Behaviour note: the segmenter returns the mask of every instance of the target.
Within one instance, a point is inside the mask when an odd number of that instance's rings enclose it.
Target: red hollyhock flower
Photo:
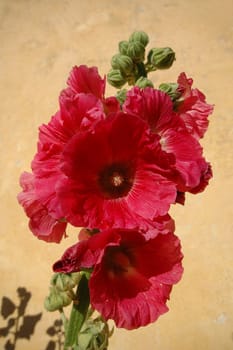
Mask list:
[[[60,168],[61,156],[65,146],[73,136],[84,130],[93,130],[96,124],[100,120],[105,119],[107,114],[117,111],[120,107],[118,102],[115,97],[104,99],[105,79],[101,79],[96,68],[89,68],[85,66],[80,66],[73,69],[68,80],[68,87],[61,94],[59,99],[60,105],[59,111],[53,116],[48,124],[40,127],[38,146],[38,150],[32,162],[33,180],[33,192],[37,202],[53,220],[60,220],[64,215],[58,198],[56,189],[57,183],[64,175]],[[47,237],[48,231],[39,221],[39,217],[37,214],[37,224],[32,225],[35,221],[34,212],[27,210],[27,214],[30,218],[30,225],[35,233],[35,225],[36,227],[36,236]],[[52,239],[59,242],[61,238],[59,230],[54,231],[54,235],[57,231],[57,237]],[[46,229],[46,234],[43,232]],[[43,218],[40,219],[44,222]]]
[[[57,196],[56,185],[63,175],[60,168],[61,155],[65,146],[73,136],[84,130],[93,130],[98,121],[106,118],[105,109],[109,111],[117,109],[116,102],[109,99],[105,104],[99,99],[103,96],[105,85],[105,81],[100,78],[96,68],[87,68],[86,66],[74,67],[68,80],[70,86],[60,94],[60,109],[47,125],[43,125],[40,127],[38,147],[38,151],[32,163],[32,169],[35,176],[35,190],[38,197],[41,202],[57,219],[64,216]],[[81,78],[78,83],[76,79]]]
[[[146,121],[147,121],[151,132],[159,135],[161,147],[167,154],[174,155],[175,159],[175,164],[174,168],[175,172],[172,176],[172,180],[177,184],[177,190],[180,192],[190,191],[191,192],[203,190],[208,183],[210,176],[205,174],[210,174],[209,169],[209,163],[206,162],[202,155],[202,149],[199,143],[187,130],[184,122],[177,113],[173,112],[173,105],[169,96],[162,91],[151,88],[140,89],[137,86],[128,92],[126,101],[123,106],[123,110],[129,113],[132,113]]]
[[[79,271],[83,268],[93,268],[89,283],[90,299],[92,307],[101,313],[106,320],[111,319],[115,321],[117,327],[122,327],[128,329],[132,329],[144,326],[155,321],[159,316],[168,311],[166,303],[169,297],[173,284],[177,283],[180,279],[183,271],[181,263],[183,257],[181,251],[180,243],[178,239],[172,232],[164,235],[160,234],[153,238],[148,240],[137,231],[133,230],[119,229],[113,229],[98,233],[87,240],[82,241],[73,246],[68,249],[60,260],[54,264],[54,272],[68,272]]]
[[[94,96],[81,94],[70,100],[61,101],[61,108],[47,125],[41,125],[39,135],[38,150],[32,162],[32,168],[35,179],[35,190],[38,198],[57,219],[64,217],[59,201],[57,197],[56,188],[57,181],[60,180],[63,175],[60,168],[61,156],[65,146],[73,136],[79,132],[95,125],[96,122],[103,117],[103,115],[98,108],[99,102]]]
[[[20,184],[23,190],[18,196],[18,201],[23,207],[27,216],[30,218],[29,225],[30,229],[37,238],[49,242],[54,242],[59,243],[63,236],[65,236],[66,222],[62,222],[57,220],[48,213],[47,208],[43,205],[41,203],[36,196],[34,185],[34,177],[31,173],[23,172],[20,178]]]
[[[148,135],[146,123],[138,118],[121,113],[110,116],[96,125],[94,132],[85,131],[74,136],[64,148],[61,165],[61,169],[66,177],[61,178],[57,186],[57,190],[64,215],[69,222],[76,226],[83,226],[91,228],[124,227],[131,228],[140,227],[146,230],[153,221],[155,217],[167,214],[170,204],[175,201],[176,193],[176,187],[173,182],[168,180],[166,176],[170,166],[164,157],[158,141],[154,135]]]
[[[203,137],[208,127],[209,122],[208,117],[213,111],[213,106],[206,103],[206,99],[203,93],[197,89],[192,89],[193,80],[191,78],[187,78],[186,74],[184,72],[179,75],[177,82],[179,86],[177,90],[181,92],[181,98],[184,100],[179,104],[177,108],[177,112],[182,120],[184,121],[187,131],[196,138],[198,139]]]

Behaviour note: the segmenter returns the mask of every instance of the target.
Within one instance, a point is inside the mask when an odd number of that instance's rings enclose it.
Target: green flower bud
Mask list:
[[[147,34],[145,32],[141,31],[136,31],[134,32],[130,35],[129,42],[135,41],[139,41],[144,47],[148,44],[149,40],[149,38]]]
[[[107,79],[110,85],[111,85],[117,88],[121,88],[126,82],[126,80],[122,75],[119,69],[112,69],[107,75]]]
[[[65,292],[61,292],[55,287],[51,287],[49,296],[45,298],[44,305],[45,309],[48,311],[55,311],[67,306],[72,302],[72,298]]]
[[[127,52],[129,44],[127,41],[123,41],[119,42],[118,46],[120,54],[127,55]]]
[[[152,81],[145,77],[141,77],[136,81],[135,85],[141,88],[150,87],[154,87],[154,86],[152,82]]]
[[[79,273],[66,274],[64,273],[57,273],[53,275],[51,281],[51,285],[56,287],[59,291],[67,291],[73,289],[78,283],[81,277]]]
[[[172,100],[173,101],[177,100],[180,97],[181,93],[177,91],[178,85],[177,83],[163,83],[159,85],[159,89],[169,95]]]
[[[133,69],[133,63],[132,59],[128,56],[120,54],[117,54],[112,57],[111,64],[113,69],[118,69],[121,71],[122,75],[126,75],[130,73]]]
[[[167,47],[163,48],[155,48],[151,49],[148,55],[148,59],[149,63],[153,65],[156,69],[166,69],[170,68],[173,63],[175,59],[175,53],[171,48]]]
[[[71,275],[70,276],[73,282],[74,286],[77,286],[82,276],[81,275],[79,272],[73,272],[69,274]]]
[[[141,42],[137,41],[134,41],[130,42],[128,47],[127,54],[135,63],[139,63],[144,61],[145,55],[145,48],[143,44]]]

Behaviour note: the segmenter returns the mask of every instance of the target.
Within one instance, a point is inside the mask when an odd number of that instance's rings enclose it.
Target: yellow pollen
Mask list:
[[[114,173],[112,177],[112,182],[115,187],[121,186],[124,181],[124,178],[120,175],[118,173]]]
[[[160,143],[162,150],[165,150],[166,152],[166,139],[163,137],[161,137],[159,143],[160,141]]]

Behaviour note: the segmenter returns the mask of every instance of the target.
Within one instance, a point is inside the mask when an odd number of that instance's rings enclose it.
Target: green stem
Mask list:
[[[65,315],[63,308],[61,308],[60,310],[59,308],[60,315],[63,325],[65,332],[66,333],[68,322],[68,321]]]
[[[145,65],[145,69],[148,75],[149,72],[156,71],[157,69],[157,68],[148,62],[146,62]]]
[[[138,72],[138,76],[136,80],[141,77],[145,77],[146,79],[147,75],[147,74],[144,63],[142,62],[138,63],[137,64]]]
[[[76,299],[73,303],[73,307],[72,308],[68,325],[66,332],[64,348],[66,350],[77,344],[77,337],[86,318],[90,301],[89,294],[88,281],[87,274],[85,273],[84,272],[78,285],[78,286],[76,294]]]

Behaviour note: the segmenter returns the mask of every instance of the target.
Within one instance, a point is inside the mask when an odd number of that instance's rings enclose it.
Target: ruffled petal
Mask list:
[[[197,89],[193,89],[192,86],[193,80],[187,77],[185,73],[181,73],[179,76],[177,81],[179,86],[178,89],[182,94],[183,102],[178,105],[177,112],[182,120],[183,120],[187,130],[193,136],[198,139],[203,137],[208,127],[209,122],[208,117],[213,111],[214,106],[206,103],[206,97],[202,92]]]
[[[96,67],[88,67],[84,65],[79,65],[81,66],[75,66],[72,70],[67,81],[68,86],[72,89],[74,93],[90,93],[94,95],[100,99],[102,99],[104,94],[105,88],[105,79],[101,78]]]
[[[157,235],[156,238],[146,241],[136,231],[131,231],[119,230],[118,233],[121,237],[120,245],[112,247],[106,247],[104,254],[99,262],[95,267],[89,283],[90,289],[91,303],[94,308],[100,312],[105,319],[113,319],[118,327],[122,327],[128,329],[132,329],[144,326],[154,321],[162,314],[168,310],[166,303],[169,297],[173,284],[178,282],[182,275],[183,269],[181,264],[182,256],[180,249],[180,242],[172,233],[164,235]]]
[[[50,242],[54,242],[59,243],[63,236],[65,236],[65,231],[67,223],[61,220],[58,220],[51,215],[48,210],[38,199],[35,192],[34,187],[34,177],[31,173],[24,172],[20,178],[20,184],[23,190],[17,197],[19,202],[23,207],[27,216],[30,217],[29,226],[34,235],[38,238],[45,241]]]

